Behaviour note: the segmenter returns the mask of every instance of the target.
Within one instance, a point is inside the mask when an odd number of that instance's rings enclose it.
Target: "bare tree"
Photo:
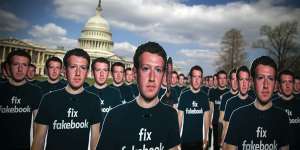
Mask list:
[[[236,68],[244,64],[246,56],[245,47],[246,44],[240,31],[236,29],[230,29],[230,30],[226,32],[221,42],[221,50],[219,53],[219,58],[216,62],[217,67],[220,71],[221,69],[224,70],[229,71],[233,68]]]
[[[299,40],[297,36],[298,36],[298,22],[295,21],[291,22],[283,22],[277,26],[273,27],[266,25],[262,26],[260,30],[260,34],[262,35],[262,39],[259,40],[254,43],[253,42],[253,47],[256,48],[262,48],[266,50],[267,50],[270,55],[270,56],[274,58],[278,65],[278,70],[280,71],[284,69],[291,69],[292,71],[296,71],[297,67],[299,71],[300,55],[299,43],[297,43]]]

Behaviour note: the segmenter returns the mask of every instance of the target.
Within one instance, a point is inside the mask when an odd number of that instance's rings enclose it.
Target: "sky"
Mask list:
[[[220,44],[225,32],[233,28],[240,30],[246,42],[247,58],[246,62],[248,66],[256,57],[267,54],[264,50],[251,48],[253,42],[262,38],[259,32],[261,25],[268,25],[275,26],[285,21],[296,21],[300,22],[300,0],[244,0],[240,1],[234,0],[102,0],[102,16],[108,21],[113,38],[114,45],[113,50],[115,53],[131,60],[135,50],[139,45],[148,41],[154,41],[159,43],[173,59],[176,66],[180,68],[180,72],[187,74],[190,68],[195,65],[200,65],[203,69],[205,75],[209,75],[217,72],[215,61],[217,60],[221,45]],[[78,39],[85,24],[90,17],[95,16],[98,0],[0,0],[0,38],[14,37],[18,39],[31,41],[34,43],[51,48],[62,46],[69,49],[79,46]]]

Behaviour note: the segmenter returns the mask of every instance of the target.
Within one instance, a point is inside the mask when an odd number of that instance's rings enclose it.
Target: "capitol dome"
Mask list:
[[[109,57],[114,55],[116,55],[112,53],[113,44],[112,37],[112,33],[110,32],[110,28],[108,23],[101,15],[102,8],[101,5],[101,0],[99,0],[99,3],[96,9],[96,15],[90,18],[85,25],[81,32],[81,34],[79,40],[79,47],[87,51],[90,55],[94,56]]]
[[[107,58],[111,65],[115,62],[121,62],[125,64],[126,68],[128,67],[132,67],[133,66],[132,62],[120,56],[116,55],[113,51],[113,46],[112,35],[108,22],[102,17],[101,13],[102,11],[101,0],[99,0],[98,6],[96,8],[96,15],[88,19],[88,20],[82,30],[79,39],[78,38],[80,48],[84,49],[91,56],[91,60],[101,57]]]
[[[97,13],[96,16],[91,17],[87,22],[85,25],[84,29],[82,30],[92,30],[105,31],[109,32],[110,30],[108,22],[102,17],[100,13]]]

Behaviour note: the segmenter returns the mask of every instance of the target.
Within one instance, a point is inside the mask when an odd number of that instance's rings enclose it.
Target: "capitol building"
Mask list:
[[[112,34],[108,22],[101,16],[102,8],[101,4],[101,0],[100,0],[96,9],[96,15],[90,18],[86,23],[81,32],[80,36],[78,40],[79,44],[79,47],[83,49],[88,52],[92,60],[99,57],[104,57],[108,59],[111,64],[115,62],[120,62],[124,63],[126,68],[133,66],[132,61],[127,60],[117,55],[112,51],[113,47]],[[50,57],[56,56],[62,59],[67,51],[62,49],[52,49],[33,43],[27,41],[23,41],[15,38],[5,38],[0,40],[0,62],[4,62],[9,52],[19,49],[23,49],[31,55],[32,59],[32,64],[37,65],[37,75],[44,75],[44,69],[46,60]]]

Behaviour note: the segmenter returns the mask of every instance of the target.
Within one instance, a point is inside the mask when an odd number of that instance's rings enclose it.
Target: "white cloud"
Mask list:
[[[137,47],[128,42],[121,42],[119,43],[114,43],[113,50],[114,52],[120,56],[124,56],[130,58],[130,60],[131,60]]]
[[[209,48],[219,48],[219,42],[226,30],[233,28],[237,28],[241,30],[246,40],[253,41],[258,35],[259,29],[261,25],[268,24],[272,25],[277,24],[282,21],[293,20],[299,20],[300,12],[300,8],[291,8],[278,5],[273,5],[282,2],[280,1],[265,0],[254,3],[235,2],[224,5],[217,5],[213,6],[199,5],[190,6],[180,3],[180,0],[128,0],[124,1],[116,0],[106,0],[102,2],[103,10],[103,16],[115,27],[133,32],[150,40],[152,40],[174,44],[179,44],[194,43],[198,44],[202,47]],[[56,7],[57,16],[78,21],[83,21],[89,17],[94,15],[98,1],[92,0],[79,0],[75,1],[71,0],[55,0],[54,3]]]
[[[68,19],[77,21],[81,21],[85,20],[88,16],[93,16],[91,15],[95,14],[95,9],[98,3],[96,0],[75,0],[77,1],[71,0],[54,0],[54,5],[56,8],[56,14],[61,17]]]
[[[180,68],[183,72],[188,73],[190,68],[195,65],[198,65],[202,67],[204,72],[204,74],[211,74],[215,71],[211,68],[214,68],[214,62],[217,58],[218,56],[218,52],[214,50],[198,49],[181,49],[176,53],[182,60],[175,61],[175,65],[180,66]]]
[[[67,49],[73,48],[78,46],[78,44],[77,40],[69,38],[65,35],[67,35],[67,31],[63,28],[53,23],[49,23],[42,26],[38,25],[34,25],[30,31],[28,32],[32,37],[32,39],[28,39],[36,43],[46,46],[50,48],[57,48],[58,46],[62,46]]]
[[[179,50],[177,53],[178,55],[187,57],[196,59],[211,58],[213,59],[214,58],[218,57],[217,53],[215,51],[211,50],[194,49],[193,49],[181,49],[183,50]]]
[[[208,73],[213,73],[214,61],[217,57],[216,49],[220,49],[220,42],[225,32],[232,28],[237,28],[241,31],[248,46],[259,37],[259,30],[262,25],[276,25],[283,21],[298,20],[300,23],[300,8],[295,8],[278,5],[284,0],[264,0],[248,3],[244,1],[227,3],[228,4],[211,6],[203,5],[197,5],[189,6],[182,3],[187,0],[103,0],[102,5],[103,9],[102,16],[107,19],[110,25],[114,28],[131,32],[135,35],[139,36],[146,40],[155,41],[165,44],[177,44],[171,46],[172,48],[178,45],[189,45],[198,46],[198,49],[192,49],[188,48],[180,50],[176,53],[175,62],[186,72],[189,67],[193,65],[198,64],[202,66],[204,70],[209,70]],[[92,0],[54,0],[56,14],[60,17],[77,21],[84,22],[90,17],[95,15],[95,11],[98,1]],[[128,57],[132,56],[133,52],[127,51],[129,43],[125,44],[115,43],[115,52]],[[215,51],[202,50],[200,49],[212,49]]]
[[[32,29],[32,30],[29,31],[29,34],[36,38],[44,37],[61,36],[65,36],[67,32],[65,29],[53,23],[49,23],[43,26],[35,25],[34,25]]]
[[[28,25],[28,23],[26,21],[19,18],[14,14],[10,12],[6,11],[2,9],[0,9],[0,31],[5,31],[12,32],[17,31],[17,30],[26,28]]]

